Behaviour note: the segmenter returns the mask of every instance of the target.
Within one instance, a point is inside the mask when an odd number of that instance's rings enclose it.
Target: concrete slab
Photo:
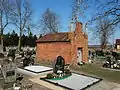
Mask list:
[[[33,66],[28,66],[24,67],[24,69],[35,73],[39,73],[52,70],[52,68],[43,66],[35,65],[31,65]]]
[[[72,74],[70,77],[60,80],[58,80],[46,79],[44,80],[57,85],[63,87],[67,89],[77,90],[81,90],[91,86],[96,83],[100,81],[100,79],[87,76],[73,73]]]
[[[28,75],[34,77],[41,75],[48,75],[46,74],[52,72],[52,68],[49,68],[49,67],[34,65],[36,66],[28,66],[24,68],[26,69],[19,68],[18,67],[16,71],[20,73],[22,73],[26,75]]]

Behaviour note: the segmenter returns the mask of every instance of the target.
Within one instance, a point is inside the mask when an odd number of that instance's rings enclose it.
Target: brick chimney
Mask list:
[[[78,33],[82,33],[82,23],[80,22],[76,22],[76,26],[75,31],[76,35]]]

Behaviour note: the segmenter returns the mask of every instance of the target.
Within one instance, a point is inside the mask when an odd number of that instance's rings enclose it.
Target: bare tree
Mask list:
[[[3,50],[3,33],[6,27],[7,27],[10,22],[9,18],[10,18],[12,10],[12,1],[8,0],[0,0],[0,36],[1,38],[0,37],[1,41],[2,52]]]
[[[13,20],[13,24],[15,24],[19,30],[19,37],[18,50],[22,49],[21,48],[21,37],[24,31],[27,30],[27,29],[30,24],[30,22],[32,14],[31,6],[29,0],[15,0],[15,6],[14,15],[13,13],[14,18],[12,18]]]
[[[108,0],[104,1],[107,3],[101,5],[101,3],[98,7],[98,11],[100,11],[95,15],[97,16],[93,16],[95,17],[91,20],[96,20],[100,18],[103,18],[107,16],[108,18],[109,16],[111,20],[110,23],[112,25],[118,25],[120,22],[120,0],[109,0],[107,1]]]
[[[73,0],[72,5],[72,19],[76,21],[79,17],[80,16],[84,16],[84,13],[85,11],[88,7],[88,0]]]
[[[106,18],[100,19],[97,21],[96,29],[96,33],[98,34],[95,34],[99,37],[102,50],[103,49],[105,49],[109,41],[109,40],[114,33],[115,31],[114,32],[114,27],[112,26],[110,21],[108,17],[104,17]]]
[[[40,32],[43,34],[52,33],[57,33],[59,31],[60,23],[59,18],[56,13],[55,13],[48,8],[47,8],[43,14],[40,20],[39,26],[41,30]]]

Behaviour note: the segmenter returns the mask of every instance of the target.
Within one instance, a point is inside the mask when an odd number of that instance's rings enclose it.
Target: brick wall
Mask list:
[[[64,57],[66,63],[70,63],[71,59],[71,46],[70,42],[53,42],[51,43],[37,43],[37,50],[36,55],[37,53],[37,59],[40,60],[50,60],[54,61],[58,55],[60,55]]]

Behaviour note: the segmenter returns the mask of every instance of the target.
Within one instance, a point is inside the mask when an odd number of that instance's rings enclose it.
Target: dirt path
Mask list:
[[[102,80],[102,81],[94,85],[89,88],[85,89],[88,90],[120,90],[120,84],[115,83],[104,80]]]

